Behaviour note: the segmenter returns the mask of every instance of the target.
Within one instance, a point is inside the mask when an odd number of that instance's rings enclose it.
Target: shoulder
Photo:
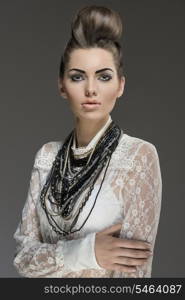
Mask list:
[[[61,147],[63,142],[61,141],[51,141],[42,145],[37,151],[35,156],[34,165],[35,168],[39,168],[46,169],[51,168],[53,162],[58,152]]]
[[[154,160],[158,159],[158,155],[156,147],[153,143],[144,139],[137,137],[124,133],[116,149],[115,153],[113,153],[112,166],[113,167],[130,170],[134,168],[134,165],[138,165],[137,164],[142,161],[147,164],[153,160],[154,158]],[[122,162],[120,165],[120,161]],[[117,164],[115,163],[118,162]]]
[[[150,141],[137,137],[129,135],[125,133],[122,137],[121,141],[120,142],[120,147],[123,148],[127,148],[127,151],[131,153],[129,154],[133,153],[133,155],[139,152],[139,153],[143,154],[152,153],[156,153],[157,151],[156,146]]]

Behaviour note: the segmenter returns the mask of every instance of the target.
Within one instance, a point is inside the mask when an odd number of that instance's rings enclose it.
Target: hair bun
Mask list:
[[[72,38],[76,40],[77,43],[81,46],[83,46],[95,43],[101,39],[111,40],[115,42],[119,42],[122,34],[122,21],[120,15],[115,11],[109,8],[95,5],[90,5],[92,6],[87,6],[78,11],[71,23],[71,32]]]
[[[64,77],[65,70],[70,60],[72,53],[74,49],[85,49],[92,48],[96,47],[104,49],[112,53],[113,58],[119,79],[123,76],[123,69],[122,52],[120,40],[122,33],[122,21],[121,17],[119,13],[109,8],[102,6],[93,5],[89,6],[86,6],[78,10],[71,22],[71,35],[66,45],[63,53],[61,58],[59,74],[60,79]]]

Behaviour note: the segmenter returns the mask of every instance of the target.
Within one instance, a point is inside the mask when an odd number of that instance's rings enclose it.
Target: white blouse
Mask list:
[[[40,193],[51,168],[56,155],[63,142],[61,141],[52,141],[44,144],[36,153],[32,170],[28,192],[25,204],[22,211],[21,219],[13,236],[16,242],[16,248],[13,263],[19,274],[25,277],[52,277],[61,278],[76,277],[80,278],[87,277],[118,277],[151,277],[153,255],[149,257],[146,263],[140,266],[136,266],[137,271],[132,273],[107,270],[99,266],[96,259],[95,248],[95,237],[96,233],[110,226],[121,222],[122,226],[119,237],[121,238],[142,240],[151,243],[153,252],[155,243],[160,215],[162,195],[162,181],[158,154],[155,146],[151,143],[141,139],[129,135],[124,132],[117,147],[113,153],[100,192],[99,190],[104,174],[105,166],[95,184],[94,188],[79,217],[74,229],[78,229],[86,218],[93,204],[98,191],[99,191],[95,206],[85,224],[80,231],[75,232],[65,237],[60,237],[54,232],[49,224],[46,216],[40,202]],[[88,149],[87,147],[82,147],[84,151]],[[92,140],[96,141],[95,136]]]

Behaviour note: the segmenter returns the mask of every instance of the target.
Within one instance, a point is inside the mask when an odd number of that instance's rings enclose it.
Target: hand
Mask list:
[[[151,248],[149,243],[141,241],[127,239],[123,239],[115,236],[120,233],[122,225],[123,224],[119,223],[111,226],[106,229],[96,233],[95,244],[95,253],[98,264],[103,268],[110,270],[116,270],[126,272],[132,272],[136,271],[135,266],[141,265],[145,263],[151,254],[150,250]]]

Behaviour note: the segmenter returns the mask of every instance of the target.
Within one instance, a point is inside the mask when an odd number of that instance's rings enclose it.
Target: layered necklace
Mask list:
[[[116,148],[123,133],[123,131],[112,119],[111,122],[103,133],[98,139],[92,149],[84,155],[74,155],[72,149],[72,144],[75,138],[75,130],[72,130],[65,140],[62,146],[59,150],[56,156],[51,169],[46,180],[46,182],[42,189],[40,197],[42,207],[44,210],[49,223],[54,231],[61,236],[66,236],[80,230],[84,225],[89,217],[94,207],[106,174],[112,154]],[[90,210],[87,217],[79,229],[74,229],[80,214],[88,200],[94,187],[96,181],[104,167],[105,167],[103,178],[91,209]]]

